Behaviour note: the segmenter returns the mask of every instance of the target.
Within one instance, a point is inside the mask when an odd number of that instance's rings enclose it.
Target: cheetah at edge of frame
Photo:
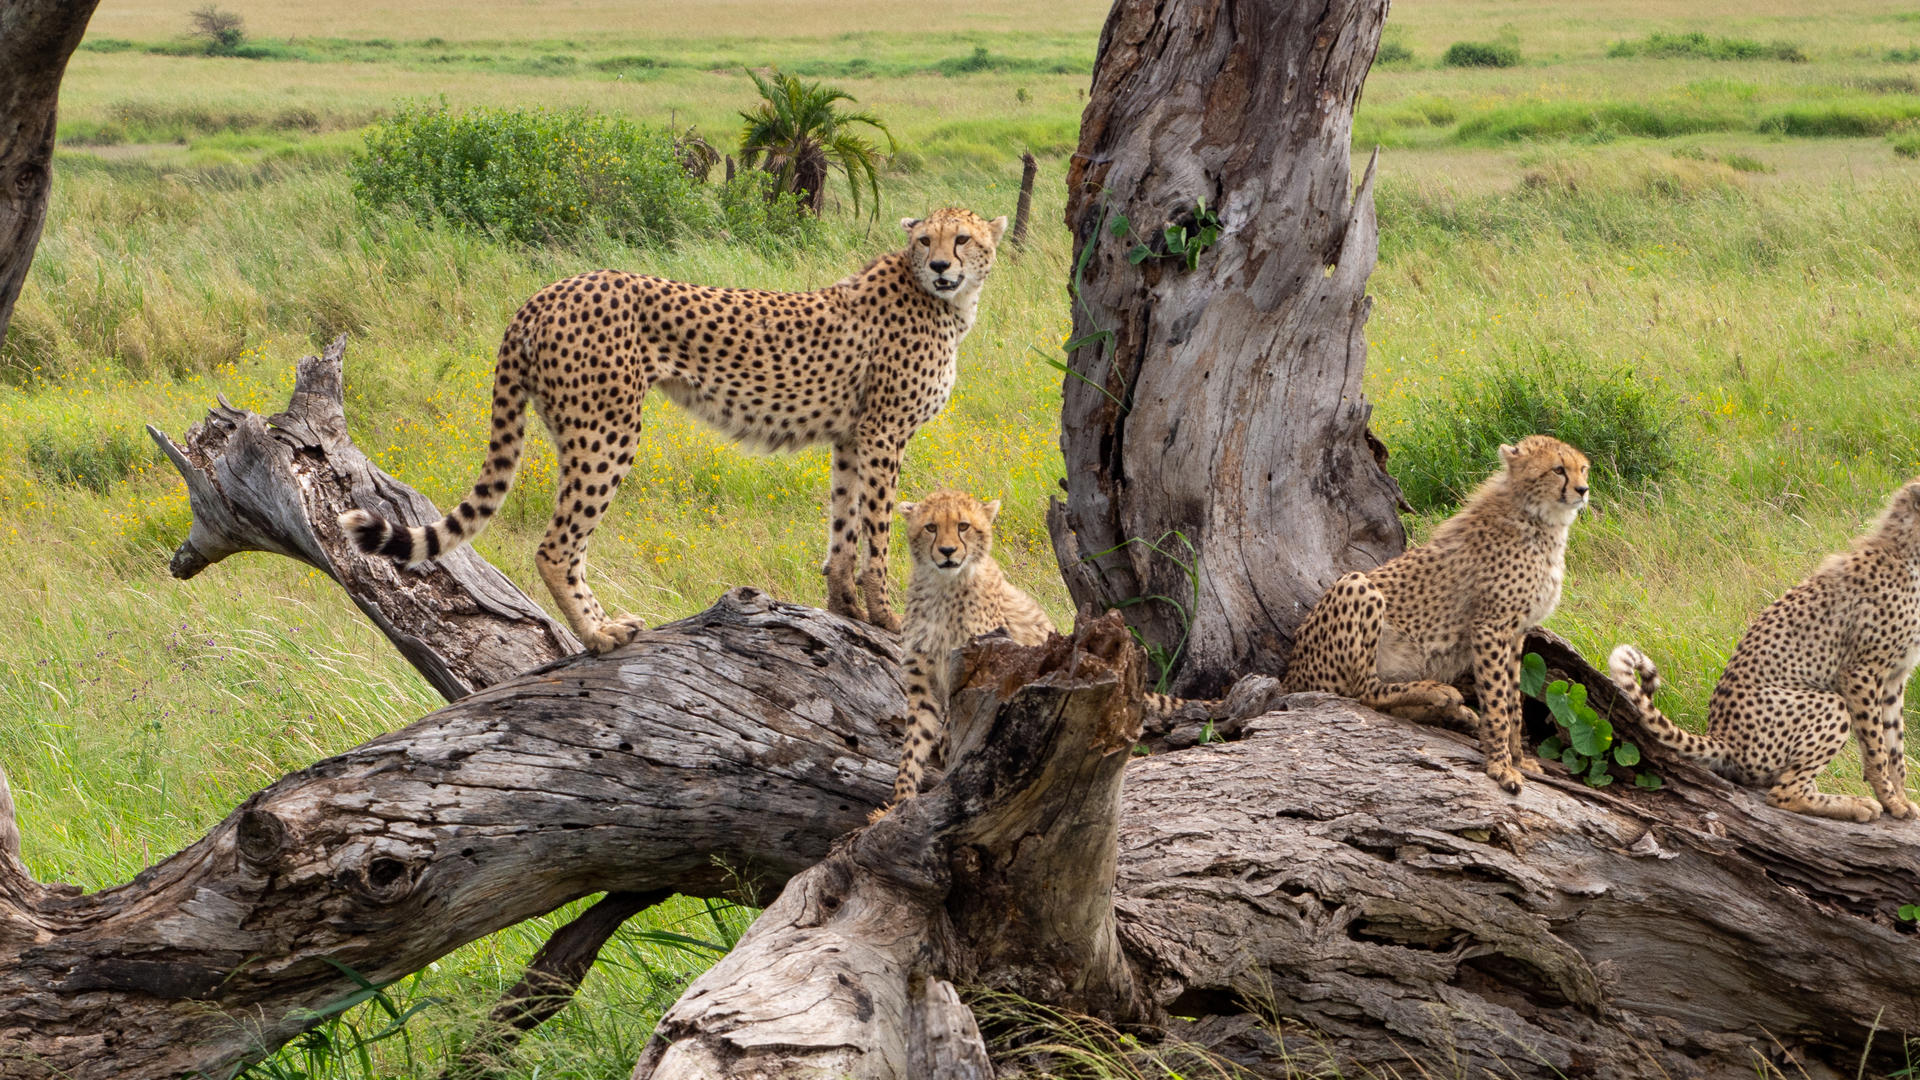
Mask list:
[[[804,294],[698,286],[612,270],[595,271],[551,284],[528,300],[509,325],[497,354],[489,454],[469,495],[439,522],[422,528],[398,526],[361,509],[338,518],[360,550],[416,566],[473,539],[503,502],[523,450],[527,402],[538,406],[560,459],[553,519],[536,553],[536,566],[569,623],[590,651],[601,654],[631,640],[643,625],[635,616],[608,619],[583,577],[587,543],[634,459],[644,396],[651,387],[743,445],[770,452],[825,442],[833,445],[826,576],[829,610],[897,630],[888,594],[887,558],[895,489],[905,443],[947,403],[955,381],[958,345],[971,328],[1007,219],[985,220],[964,209],[940,209],[924,219],[902,219],[908,244],[833,285]]]
[[[1501,465],[1426,542],[1369,571],[1350,573],[1335,581],[1300,626],[1283,690],[1332,692],[1407,719],[1440,720],[1478,732],[1489,776],[1512,794],[1523,786],[1516,763],[1525,761],[1519,682],[1523,637],[1552,613],[1561,597],[1568,530],[1588,499],[1589,460],[1576,448],[1543,434],[1500,447]],[[1477,719],[1451,681],[1471,669],[1481,710]]]
[[[1707,736],[1679,729],[1651,702],[1659,680],[1655,664],[1634,645],[1619,645],[1610,656],[1610,676],[1639,712],[1652,739],[1737,783],[1767,790],[1768,804],[1801,813],[1858,822],[1874,821],[1884,812],[1898,819],[1914,819],[1917,807],[1906,795],[1903,717],[1905,686],[1920,657],[1920,479],[1902,486],[1874,525],[1845,552],[1829,556],[1812,575],[1767,607],[1743,635],[1709,699]],[[1860,741],[1864,776],[1876,799],[1821,793],[1815,780],[1846,743],[1850,729]]]
[[[876,822],[900,802],[916,797],[928,766],[945,746],[949,653],[979,635],[1003,629],[1018,645],[1039,645],[1057,630],[1037,601],[1008,581],[990,552],[1000,501],[982,502],[967,493],[943,489],[899,508],[905,518],[912,563],[903,634],[908,715],[900,765],[891,799],[868,819]]]

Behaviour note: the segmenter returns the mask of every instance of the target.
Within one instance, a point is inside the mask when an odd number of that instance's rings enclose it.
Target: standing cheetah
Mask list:
[[[899,628],[888,597],[887,557],[895,488],[905,443],[946,404],[955,381],[957,347],[970,329],[1007,219],[987,221],[963,209],[942,209],[923,219],[903,219],[909,244],[835,284],[806,294],[705,287],[605,269],[563,280],[536,293],[513,319],[498,350],[489,454],[469,496],[439,522],[423,528],[402,528],[359,509],[339,516],[360,549],[417,565],[472,539],[502,504],[522,452],[528,400],[539,408],[558,451],[560,468],[553,519],[536,554],[537,567],[570,625],[593,653],[602,653],[630,640],[643,624],[632,616],[608,620],[583,576],[587,542],[634,458],[643,397],[651,387],[744,445],[771,451],[825,442],[833,445],[826,577],[830,610],[862,618],[856,580],[864,593],[865,620],[887,629]]]
[[[1018,645],[1039,645],[1057,630],[1047,615],[1030,596],[1009,582],[990,553],[993,523],[1001,507],[997,500],[983,503],[963,491],[943,490],[899,507],[906,518],[912,564],[903,637],[908,655],[905,668],[909,717],[899,769],[891,800],[870,818],[877,821],[893,806],[917,795],[927,766],[945,745],[949,653],[979,635],[1004,629]]]
[[[1470,496],[1458,513],[1435,529],[1429,541],[1371,570],[1347,574],[1335,582],[1302,623],[1282,689],[1291,692],[1314,690],[1336,693],[1407,718],[1441,718],[1478,730],[1489,775],[1511,793],[1523,783],[1515,761],[1525,761],[1518,686],[1524,634],[1550,616],[1561,597],[1568,532],[1579,510],[1587,505],[1589,462],[1580,451],[1556,439],[1535,434],[1500,450],[1502,466]],[[1451,681],[1471,669],[1482,716],[1477,721]]]
[[[1901,487],[1875,525],[1846,552],[1831,556],[1807,579],[1780,597],[1752,623],[1731,657],[1708,703],[1709,732],[1705,737],[1677,728],[1650,700],[1659,678],[1655,666],[1636,646],[1620,645],[1609,658],[1612,679],[1635,705],[1655,740],[1742,785],[1767,788],[1769,804],[1807,814],[1867,823],[1883,811],[1897,818],[1915,818],[1916,806],[1906,797],[1903,713],[1906,684],[1920,658],[1920,479]],[[1878,800],[1818,792],[1815,779],[1844,746],[1851,728],[1861,745],[1864,776]]]

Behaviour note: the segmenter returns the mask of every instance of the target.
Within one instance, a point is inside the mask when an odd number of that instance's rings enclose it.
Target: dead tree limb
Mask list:
[[[794,880],[729,955],[695,982],[664,1018],[634,1073],[636,1080],[695,1080],[706,1077],[842,1076],[878,1080],[909,1076],[913,1045],[955,1044],[950,1023],[929,1024],[927,974],[985,985],[1126,1021],[1145,1020],[1151,1012],[1119,947],[1112,897],[1118,799],[1126,762],[1139,733],[1143,658],[1117,615],[1111,615],[1031,650],[1003,641],[973,649],[953,709],[957,763],[939,787],[837,845],[829,857]]]
[[[425,497],[376,468],[350,440],[343,411],[344,333],[319,356],[301,360],[288,409],[269,418],[232,407],[224,400],[178,444],[151,425],[147,431],[186,481],[194,517],[192,531],[175,552],[170,571],[185,580],[232,554],[256,551],[286,555],[328,573],[448,701],[581,649],[575,637],[468,546],[412,571],[360,554],[333,524],[339,512],[360,507],[413,526],[438,520],[440,514]]]
[[[409,727],[296,773],[250,798],[205,838],[122,886],[83,896],[49,893],[0,868],[0,1076],[124,1077],[217,1076],[276,1047],[316,1021],[308,1013],[352,992],[336,961],[378,982],[401,977],[466,942],[596,891],[721,896],[733,887],[715,858],[775,887],[827,854],[831,840],[858,825],[890,786],[898,749],[889,721],[905,712],[893,640],[856,624],[740,589],[701,615],[647,632],[638,644],[606,658],[578,657],[477,692]]]

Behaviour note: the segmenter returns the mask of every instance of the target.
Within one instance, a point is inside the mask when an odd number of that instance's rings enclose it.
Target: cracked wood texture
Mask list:
[[[288,409],[267,418],[232,406],[223,400],[177,444],[151,425],[146,430],[185,479],[194,516],[191,532],[175,553],[170,568],[175,578],[188,579],[230,555],[258,550],[300,560],[331,575],[410,663],[448,700],[580,650],[579,640],[468,546],[415,569],[400,569],[390,560],[362,555],[334,524],[340,512],[358,507],[413,526],[438,521],[440,514],[424,496],[381,471],[351,442],[344,413],[344,333],[322,353],[300,360]]]
[[[596,891],[722,896],[732,882],[713,859],[747,870],[773,889],[826,854],[831,840],[859,825],[890,789],[899,743],[886,721],[905,713],[892,636],[749,590],[735,590],[702,615],[646,632],[632,645],[604,658],[577,657],[476,692],[410,726],[297,773],[254,795],[202,840],[118,887],[87,895],[33,885],[14,861],[0,854],[0,1077],[219,1077],[313,1025],[310,1013],[354,989],[330,959],[378,981],[402,977],[466,942]]]
[[[977,1030],[952,995],[949,979],[995,988],[1120,1021],[1145,1020],[1151,1014],[1120,946],[1112,905],[1120,785],[1131,749],[1140,734],[1144,657],[1116,614],[1030,649],[990,638],[967,651],[951,712],[956,763],[938,787],[838,843],[826,859],[793,880],[727,957],[694,982],[665,1016],[633,1073],[634,1080],[853,1078],[991,1076]]]
[[[1348,174],[1351,114],[1380,38],[1387,0],[1336,0],[1324,5],[1271,0],[1118,0],[1105,24],[1077,151],[1070,166],[1066,221],[1075,236],[1072,373],[1063,380],[1062,431],[1066,495],[1048,516],[1056,552],[1077,606],[1099,609],[1149,596],[1125,610],[1145,639],[1179,655],[1174,690],[1212,698],[1246,672],[1280,673],[1299,620],[1339,574],[1376,565],[1404,548],[1397,486],[1378,465],[1366,429],[1370,408],[1363,396],[1365,287],[1378,251],[1370,167],[1355,193]],[[1220,236],[1189,271],[1177,255],[1131,263],[1128,252],[1143,242],[1159,251],[1168,223],[1196,230],[1199,200],[1220,219]]]
[[[59,85],[72,52],[78,47],[98,0],[9,0],[0,6],[0,344],[4,344],[12,313],[41,236],[51,184]]]

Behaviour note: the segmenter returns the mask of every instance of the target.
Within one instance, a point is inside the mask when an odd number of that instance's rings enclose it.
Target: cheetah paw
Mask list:
[[[646,625],[635,616],[625,616],[620,618],[603,622],[589,630],[583,636],[588,650],[595,655],[601,655],[630,642]]]
[[[1510,794],[1517,794],[1521,791],[1523,784],[1522,774],[1510,764],[1504,765],[1488,764],[1486,774]]]
[[[1910,820],[1920,814],[1920,810],[1910,801],[1902,798],[1895,802],[1885,804],[1885,811],[1887,815],[1895,819]]]
[[[889,607],[872,607],[865,620],[877,628],[893,632],[898,632],[902,626],[899,619]]]
[[[1882,813],[1882,807],[1877,801],[1865,798],[1856,797],[1849,800],[1852,811],[1852,820],[1862,823],[1872,822],[1878,819]]]

